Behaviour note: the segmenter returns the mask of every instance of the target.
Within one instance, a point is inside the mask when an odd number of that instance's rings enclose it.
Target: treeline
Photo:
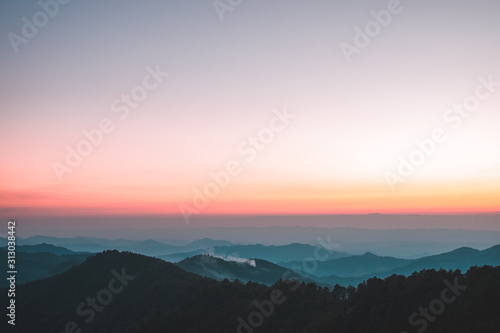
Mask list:
[[[491,333],[500,332],[500,267],[483,266],[470,268],[465,275],[459,271],[427,270],[417,272],[408,277],[394,275],[383,280],[373,278],[359,285],[356,290],[349,295],[349,305],[341,312],[331,317],[329,322],[323,327],[324,331],[347,332],[357,333],[364,332],[418,332]]]

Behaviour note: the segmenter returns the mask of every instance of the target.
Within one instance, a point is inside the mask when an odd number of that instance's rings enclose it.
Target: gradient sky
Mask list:
[[[492,0],[401,1],[402,11],[348,64],[339,45],[343,42],[353,44],[355,26],[363,28],[372,18],[369,11],[386,9],[388,1],[279,1],[275,0],[245,1],[225,14],[222,22],[211,1],[72,1],[59,7],[59,12],[15,53],[7,36],[11,32],[22,35],[23,17],[31,18],[41,9],[37,1],[2,1],[0,5],[0,29],[3,37],[0,46],[0,215],[3,219],[48,216],[147,214],[179,214],[179,204],[193,205],[194,192],[212,181],[208,173],[222,170],[231,159],[241,162],[241,170],[199,214],[300,214],[445,213],[498,212],[500,208],[500,87],[456,129],[443,119],[446,110],[474,93],[480,77],[500,79],[500,2]],[[400,156],[408,156],[416,147],[414,141],[429,138],[434,128],[444,128],[448,139],[393,192],[384,179],[385,172],[396,172]],[[81,130],[97,128],[102,118],[110,118],[116,128],[60,182],[53,169],[54,161],[64,163],[67,145],[74,148],[85,138]],[[123,120],[111,108],[113,101],[143,82],[147,67],[157,67],[170,74]],[[238,145],[268,126],[276,111],[285,109],[296,116],[251,162],[238,152]]]

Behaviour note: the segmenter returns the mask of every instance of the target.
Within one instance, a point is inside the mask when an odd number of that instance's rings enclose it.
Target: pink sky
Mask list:
[[[444,117],[446,111],[475,93],[482,77],[500,81],[499,65],[500,45],[492,42],[500,35],[499,2],[484,0],[468,4],[448,0],[441,3],[404,2],[405,10],[348,64],[338,44],[353,41],[355,26],[362,27],[371,20],[370,11],[385,9],[387,1],[350,3],[289,1],[284,9],[282,2],[244,3],[221,22],[210,2],[177,3],[148,1],[125,5],[118,1],[69,3],[16,54],[6,37],[3,41],[0,84],[3,93],[0,102],[0,213],[1,218],[88,215],[141,215],[180,214],[179,204],[197,208],[198,214],[325,214],[410,213],[484,213],[500,211],[499,87],[455,128]],[[435,127],[444,129],[447,139],[393,192],[383,175],[397,171],[400,156],[407,157],[416,149],[415,141],[430,138]],[[82,131],[96,129],[104,118],[114,127],[71,172],[58,177],[53,162],[66,164],[67,146],[75,150],[85,137]],[[143,84],[149,68],[169,72],[124,119],[112,108],[114,102]],[[231,160],[238,162],[241,169],[202,209],[194,207],[195,193],[213,181],[210,173],[223,171]],[[23,16],[31,17],[40,7],[34,4],[0,4],[1,31],[21,33]],[[285,110],[294,116],[261,150],[252,147],[250,138],[270,127],[277,110]],[[242,153],[242,148],[255,149],[255,157]]]

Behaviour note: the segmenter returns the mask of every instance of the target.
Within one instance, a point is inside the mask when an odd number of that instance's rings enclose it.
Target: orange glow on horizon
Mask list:
[[[194,195],[187,197],[168,192],[165,188],[90,188],[73,190],[69,187],[57,189],[3,191],[1,209],[12,212],[16,216],[28,216],[37,215],[41,216],[82,214],[87,215],[181,215],[179,205],[192,208],[199,215],[294,215],[365,214],[375,213],[388,214],[457,214],[492,213],[500,211],[500,187],[490,183],[473,186],[469,183],[463,183],[421,186],[407,189],[401,192],[392,192],[380,186],[339,187],[339,188],[297,186],[291,187],[277,187],[265,192],[258,185],[248,186],[238,185],[221,190],[218,196],[208,200],[208,205],[200,209],[193,204]]]

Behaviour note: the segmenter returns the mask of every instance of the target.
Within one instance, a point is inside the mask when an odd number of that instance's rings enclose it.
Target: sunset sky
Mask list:
[[[308,1],[248,0],[220,14],[211,0],[183,1],[74,1],[59,6],[32,38],[23,37],[24,24],[44,17],[37,1],[2,1],[0,5],[0,27],[3,38],[0,47],[0,218],[28,219],[53,216],[150,215],[193,213],[193,217],[206,214],[251,214],[486,213],[500,212],[500,2],[496,0],[460,1],[401,0],[400,9],[370,42],[347,60],[340,44],[355,45],[355,29],[375,20],[371,11],[387,10],[389,1]],[[426,142],[437,129],[443,142],[437,143],[408,177],[398,174],[402,158],[407,160],[419,148],[415,141]],[[464,116],[452,110],[455,105],[473,101],[479,93],[480,103]],[[75,167],[67,164],[68,149],[88,152]],[[101,127],[109,132],[93,138],[101,143],[87,146],[85,132]],[[134,92],[142,100],[128,104],[121,98]],[[405,180],[391,185],[387,182],[388,172]],[[13,33],[26,41],[14,46]],[[212,180],[219,173],[221,185]]]

